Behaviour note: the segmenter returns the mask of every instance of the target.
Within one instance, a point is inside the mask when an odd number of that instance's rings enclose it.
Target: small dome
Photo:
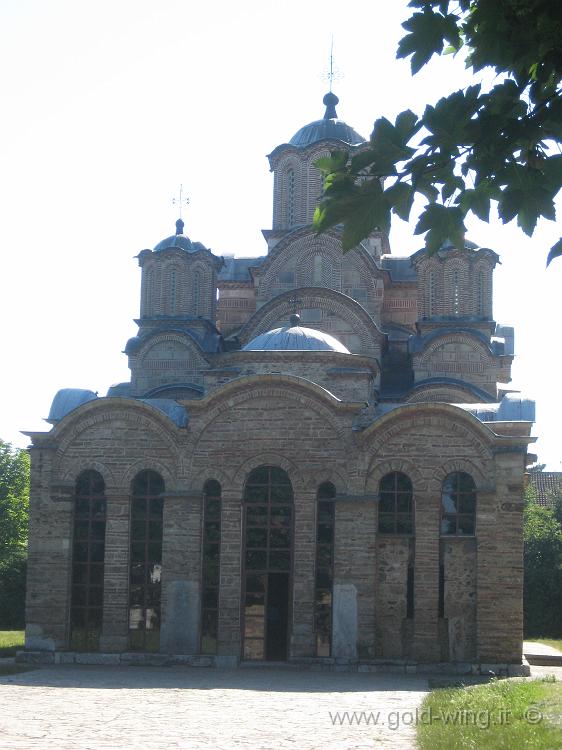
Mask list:
[[[184,224],[183,220],[179,219],[176,222],[176,234],[164,239],[154,247],[154,252],[161,251],[170,248],[180,248],[190,253],[194,253],[198,251],[207,249],[201,242],[192,242],[188,236],[183,233]]]
[[[297,351],[301,350],[316,351],[329,351],[350,354],[349,350],[340,342],[331,335],[318,330],[302,327],[298,324],[299,316],[295,315],[291,317],[291,326],[274,329],[256,337],[243,347],[243,351]]]
[[[293,136],[289,142],[292,146],[305,147],[320,140],[329,139],[333,139],[340,140],[350,145],[356,145],[365,142],[365,138],[356,132],[353,128],[337,118],[336,106],[339,101],[338,97],[330,91],[323,99],[326,109],[323,119],[311,122],[303,127]]]

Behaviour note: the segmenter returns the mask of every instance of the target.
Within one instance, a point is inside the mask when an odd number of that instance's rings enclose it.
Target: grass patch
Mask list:
[[[24,645],[24,630],[19,631],[0,631],[0,657],[6,657],[15,656],[17,650],[23,649]]]
[[[542,638],[531,638],[530,641],[539,643],[550,646],[562,652],[562,639]]]
[[[496,680],[485,686],[437,690],[426,697],[420,710],[417,734],[420,750],[463,750],[469,749],[512,750],[516,748],[531,748],[535,750],[550,750],[556,747],[562,747],[562,685],[551,678],[530,681]]]

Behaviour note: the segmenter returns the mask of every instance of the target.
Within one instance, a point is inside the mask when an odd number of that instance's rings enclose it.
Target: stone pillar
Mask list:
[[[294,513],[293,566],[293,578],[292,623],[290,649],[289,657],[309,657],[314,655],[315,651],[314,620],[314,586],[316,543],[316,490],[295,493]]]
[[[67,646],[69,625],[71,550],[73,483],[55,484],[51,482],[51,470],[53,450],[34,447],[31,452],[30,520],[26,602],[26,626],[25,645],[26,649],[53,651]]]
[[[163,524],[162,595],[162,620],[160,646],[162,652],[180,654],[194,654],[200,652],[201,576],[201,555],[202,513],[203,493],[178,492],[174,493],[166,493],[164,501]]]
[[[129,534],[130,496],[115,488],[107,487],[105,491],[107,500],[105,542],[104,579],[103,623],[100,641],[100,651],[115,652],[127,651],[128,645],[128,600],[129,578]]]
[[[376,513],[375,496],[350,496],[338,495],[336,499],[335,524],[333,626],[332,631],[333,643],[332,652],[335,657],[357,658],[373,658],[375,654],[376,526]]]
[[[440,661],[440,648],[438,632],[439,558],[440,528],[440,494],[437,489],[433,495],[428,492],[415,492],[415,564],[414,587],[414,639],[412,657],[418,660],[427,662]]]
[[[240,609],[241,587],[241,581],[242,519],[242,499],[239,491],[231,490],[227,487],[223,487],[222,496],[222,505],[220,563],[219,619],[218,638],[218,664],[235,664],[241,655]]]
[[[478,493],[476,526],[477,540],[477,648],[479,661],[491,663],[522,663],[523,621],[523,534],[522,530],[524,454],[520,452],[499,453],[495,456],[496,474],[496,493]]]

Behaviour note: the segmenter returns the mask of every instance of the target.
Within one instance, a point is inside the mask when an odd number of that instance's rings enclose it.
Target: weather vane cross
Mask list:
[[[180,183],[179,196],[172,199],[172,204],[179,206],[179,219],[182,219],[182,207],[189,205],[189,198],[183,195],[183,185]]]
[[[333,49],[333,35],[331,39],[330,54],[330,58],[329,67],[325,69],[322,75],[322,79],[329,81],[329,88],[330,94],[332,91],[332,86],[334,81],[340,80],[344,76],[338,68],[334,66]]]
[[[288,300],[289,304],[293,306],[293,314],[297,312],[297,305],[301,304],[303,300],[299,299],[298,299],[296,295],[292,295],[290,299]]]

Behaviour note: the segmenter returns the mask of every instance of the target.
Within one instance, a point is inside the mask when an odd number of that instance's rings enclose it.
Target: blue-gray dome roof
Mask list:
[[[183,233],[184,223],[180,218],[176,222],[176,234],[164,239],[154,247],[154,252],[161,251],[170,248],[179,248],[191,253],[193,253],[207,249],[201,242],[193,242]]]
[[[292,315],[291,326],[274,329],[256,337],[243,347],[243,351],[297,351],[301,350],[316,351],[329,351],[350,354],[348,349],[334,337],[321,331],[299,326],[299,315]]]
[[[91,390],[71,388],[65,388],[58,391],[55,396],[52,403],[47,421],[52,422],[60,421],[66,415],[83,404],[98,398],[97,394]]]
[[[326,110],[323,119],[311,122],[303,127],[293,136],[289,142],[292,146],[305,147],[320,140],[329,139],[333,139],[340,140],[350,145],[356,145],[365,142],[365,138],[356,132],[353,128],[337,118],[337,114],[335,108],[339,101],[338,97],[331,92],[324,97],[323,102],[326,106]]]

